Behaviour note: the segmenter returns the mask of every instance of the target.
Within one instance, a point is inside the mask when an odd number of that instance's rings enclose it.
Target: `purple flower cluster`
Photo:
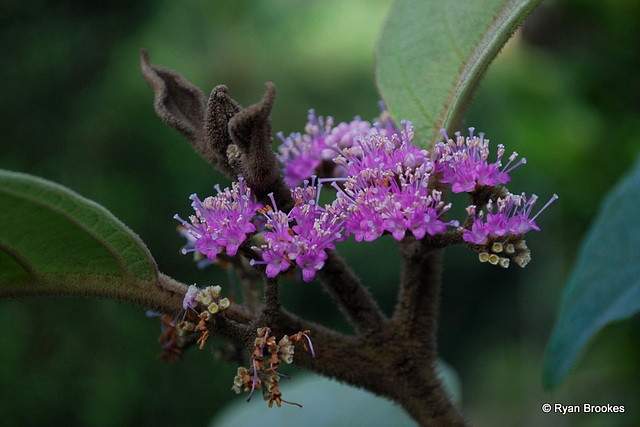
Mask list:
[[[190,224],[175,214],[174,219],[180,221],[187,231],[195,240],[193,247],[184,247],[183,252],[197,251],[207,256],[209,260],[214,260],[217,254],[225,250],[227,255],[232,256],[236,254],[239,247],[247,238],[247,234],[257,230],[252,221],[256,212],[262,205],[255,202],[250,189],[240,176],[238,181],[234,182],[231,189],[227,188],[223,190],[216,184],[217,195],[208,197],[202,202],[195,193],[190,196],[195,214],[189,217]]]
[[[290,187],[294,187],[304,180],[310,177],[319,166],[322,160],[322,152],[326,148],[325,139],[330,134],[333,127],[333,118],[328,116],[325,123],[324,117],[316,117],[314,110],[309,110],[308,117],[308,122],[305,127],[305,133],[293,133],[286,139],[281,131],[276,135],[281,139],[282,143],[279,148],[280,154],[277,156],[283,167],[283,171],[285,176],[285,181]]]
[[[441,182],[451,184],[451,189],[453,193],[471,192],[478,186],[491,186],[508,183],[510,179],[508,174],[518,166],[527,162],[524,158],[512,165],[518,155],[516,151],[512,153],[507,164],[502,167],[502,160],[505,150],[503,145],[498,145],[497,160],[492,163],[488,163],[489,149],[489,140],[484,138],[484,134],[480,133],[479,137],[473,135],[474,128],[469,128],[469,137],[462,137],[460,132],[456,132],[456,142],[449,138],[443,130],[443,133],[447,141],[436,144],[433,150],[433,159],[435,166],[434,173],[441,172],[443,176]]]
[[[345,169],[337,165],[333,161],[338,154],[337,150],[353,146],[357,139],[368,135],[374,126],[380,132],[390,136],[396,131],[391,119],[381,102],[380,107],[382,111],[381,115],[373,124],[358,117],[348,123],[342,122],[335,126],[333,117],[317,117],[313,109],[308,112],[308,121],[305,127],[305,134],[293,133],[285,138],[282,132],[277,134],[281,141],[278,158],[282,165],[286,183],[292,188],[315,175],[320,176],[342,177],[346,175]]]
[[[441,201],[441,192],[429,189],[430,172],[433,168],[428,152],[420,149],[412,144],[414,133],[410,123],[402,122],[403,130],[400,134],[395,134],[390,138],[374,129],[369,135],[359,140],[357,146],[341,150],[342,155],[336,159],[336,163],[344,165],[348,172],[343,191],[334,183],[338,191],[336,202],[338,208],[344,213],[346,234],[353,233],[356,241],[373,241],[387,231],[398,241],[405,237],[407,231],[411,231],[417,239],[422,239],[426,233],[433,235],[446,231],[446,225],[457,226],[457,221],[444,222],[438,218],[452,206]]]
[[[535,221],[539,214],[558,198],[557,194],[554,194],[544,207],[537,212],[533,217],[530,217],[532,209],[538,198],[534,193],[528,201],[524,193],[519,196],[509,193],[504,197],[498,198],[496,203],[497,207],[494,213],[494,203],[490,200],[487,205],[487,211],[486,220],[483,216],[483,212],[476,213],[476,206],[472,205],[467,208],[468,215],[476,218],[473,222],[471,229],[463,231],[463,239],[468,242],[478,244],[486,244],[490,237],[505,237],[509,235],[522,235],[532,230],[540,231]]]
[[[514,152],[503,166],[504,146],[499,144],[495,161],[489,162],[489,140],[481,133],[475,137],[471,127],[467,138],[456,132],[456,141],[447,137],[430,152],[413,145],[414,132],[410,122],[401,122],[401,129],[397,129],[384,109],[380,118],[372,123],[358,119],[334,126],[332,117],[323,118],[310,111],[304,134],[296,133],[286,138],[280,133],[281,145],[279,159],[283,165],[286,182],[292,187],[291,194],[295,204],[291,211],[281,211],[276,205],[273,195],[269,195],[271,203],[264,206],[256,201],[241,176],[230,188],[223,190],[216,186],[218,194],[201,201],[195,194],[190,197],[195,211],[188,222],[175,215],[183,226],[189,242],[183,251],[201,253],[212,261],[222,252],[234,256],[251,235],[259,242],[244,248],[252,252],[252,265],[265,265],[265,275],[273,277],[299,266],[305,281],[311,281],[323,267],[328,256],[326,250],[335,248],[335,244],[353,234],[356,241],[372,241],[387,233],[399,242],[410,233],[417,239],[445,233],[450,226],[457,238],[476,245],[486,245],[499,239],[523,235],[531,230],[539,230],[535,220],[548,205],[558,198],[556,194],[536,215],[531,215],[537,196],[514,195],[499,187],[510,181],[509,173],[525,161]],[[459,227],[459,222],[442,220],[443,214],[451,209],[451,204],[443,201],[441,192],[435,189],[439,183],[450,184],[453,193],[467,192],[483,206],[467,206],[469,228]],[[320,191],[324,183],[329,183],[337,191],[331,204],[319,205]],[[321,171],[324,177],[318,180],[315,174]]]
[[[296,202],[295,206],[288,214],[268,206],[261,211],[267,219],[266,227],[269,231],[264,234],[265,245],[252,248],[262,254],[263,261],[253,261],[253,264],[266,264],[266,273],[267,277],[273,277],[289,269],[294,262],[302,271],[304,281],[311,281],[317,272],[322,268],[327,257],[325,249],[335,249],[334,242],[344,240],[342,219],[339,213],[331,206],[319,207],[317,203],[318,195],[317,188],[304,181],[304,187],[292,189],[292,195]],[[276,203],[271,195],[273,207]]]

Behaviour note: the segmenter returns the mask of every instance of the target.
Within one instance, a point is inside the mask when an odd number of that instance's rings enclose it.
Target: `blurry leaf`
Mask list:
[[[459,126],[467,105],[477,84],[491,61],[523,20],[541,0],[479,0],[469,1],[447,0],[432,1],[418,0],[397,0],[392,7],[383,29],[377,48],[377,81],[382,97],[395,120],[411,120],[416,130],[416,140],[423,144],[431,144],[437,139],[439,129]]]
[[[577,262],[564,291],[558,318],[553,330],[543,369],[543,381],[546,387],[555,389],[566,376],[576,361],[587,342],[603,327],[613,322],[629,318],[640,310],[640,218],[637,214],[640,209],[640,160],[631,173],[614,187],[603,203],[600,211],[582,246]]]
[[[317,375],[294,375],[290,381],[279,381],[279,389],[285,400],[301,404],[302,408],[284,403],[281,408],[269,408],[259,395],[248,403],[241,397],[221,411],[211,422],[210,427],[232,427],[242,425],[257,425],[264,427],[316,425],[317,426],[379,426],[412,427],[418,425],[399,405],[366,391]]]
[[[0,170],[0,296],[49,295],[69,295],[102,296],[120,299],[132,299],[128,296],[150,290],[157,282],[157,269],[154,260],[139,238],[104,208],[55,183],[24,174]]]
[[[456,405],[460,405],[462,402],[462,387],[461,380],[456,370],[452,366],[440,359],[437,359],[437,374],[448,394],[452,402]]]

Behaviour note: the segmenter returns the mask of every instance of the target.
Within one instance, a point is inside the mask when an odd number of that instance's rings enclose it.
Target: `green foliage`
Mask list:
[[[473,91],[492,60],[517,27],[541,0],[489,0],[462,2],[453,0],[443,1],[398,0],[392,8],[382,32],[377,49],[377,83],[388,108],[396,120],[411,120],[415,128],[418,141],[428,141],[428,147],[436,141],[440,128],[457,131]]]
[[[555,388],[566,376],[589,340],[604,327],[613,322],[629,318],[640,311],[640,247],[640,219],[637,214],[639,201],[635,195],[640,194],[640,162],[638,162],[631,173],[615,186],[603,203],[602,208],[584,242],[576,264],[564,292],[558,320],[554,328],[545,362],[543,376],[546,387]]]
[[[51,6],[13,1],[0,20],[0,35],[7,59],[0,64],[3,112],[2,167],[36,174],[61,182],[107,207],[143,237],[164,271],[191,283],[227,283],[220,269],[195,270],[190,258],[176,255],[182,242],[170,216],[188,212],[188,193],[210,194],[219,178],[151,111],[151,96],[136,68],[140,46],[149,46],[158,62],[183,71],[206,91],[218,83],[227,83],[245,104],[254,101],[266,79],[279,85],[273,130],[301,131],[308,107],[345,121],[358,114],[371,119],[376,113],[371,67],[371,40],[388,1],[306,2],[280,0],[272,2],[129,2],[118,11],[111,3],[106,14],[99,3]],[[637,108],[640,86],[634,84],[640,57],[629,41],[639,39],[638,1],[563,0],[545,3],[547,14],[533,16],[524,37],[517,37],[490,69],[471,108],[467,123],[487,132],[491,138],[521,152],[530,162],[519,174],[540,195],[558,191],[562,200],[541,220],[544,233],[529,242],[535,257],[525,271],[495,271],[463,252],[447,251],[439,348],[445,358],[461,371],[465,387],[464,411],[478,424],[501,426],[553,422],[538,408],[541,401],[635,403],[640,400],[637,381],[640,335],[637,319],[612,326],[590,349],[578,370],[553,397],[540,391],[538,371],[563,276],[601,195],[629,165],[638,151]],[[155,362],[157,321],[143,318],[139,309],[104,301],[67,299],[3,299],[0,303],[4,342],[0,356],[1,410],[8,425],[65,423],[75,425],[201,424],[233,396],[228,382],[236,368],[213,362],[207,352],[189,352],[185,362],[168,365]],[[395,295],[389,286],[397,276],[384,244],[353,250],[350,262],[379,298],[393,306]],[[293,312],[309,312],[323,322],[333,314],[317,301],[329,299],[315,286],[285,286]],[[637,413],[613,420],[609,414],[578,414],[565,422],[594,425],[637,425]],[[394,116],[401,118],[404,101],[391,102]],[[454,27],[470,31],[473,21],[458,21]],[[175,404],[189,390],[187,416],[183,405]],[[414,48],[429,49],[429,42]]]
[[[0,171],[0,286],[0,295],[55,295],[66,294],[107,296],[118,299],[131,294],[130,287],[149,288],[156,282],[157,272],[155,262],[140,239],[104,208],[61,186],[42,179],[19,173]]]

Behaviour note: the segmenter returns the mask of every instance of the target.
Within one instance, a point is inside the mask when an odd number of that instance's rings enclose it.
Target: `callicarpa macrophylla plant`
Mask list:
[[[461,409],[452,403],[438,375],[437,329],[443,248],[462,245],[481,262],[500,268],[526,267],[532,257],[526,241],[532,231],[540,231],[537,218],[558,196],[545,193],[544,198],[518,191],[517,176],[526,172],[525,158],[507,148],[509,141],[491,141],[481,130],[462,125],[465,107],[491,59],[537,2],[486,0],[466,4],[399,0],[392,8],[377,49],[377,78],[383,100],[379,116],[369,121],[358,117],[345,123],[309,110],[306,127],[290,135],[274,132],[270,119],[276,97],[276,85],[268,82],[262,99],[245,108],[233,99],[227,86],[217,85],[208,97],[178,72],[151,63],[147,50],[142,50],[141,72],[154,94],[156,112],[164,122],[184,135],[196,152],[230,179],[230,185],[211,183],[210,194],[192,194],[179,212],[170,212],[186,241],[182,253],[193,255],[199,266],[232,268],[240,281],[238,298],[223,284],[183,284],[163,274],[140,239],[105,209],[57,185],[18,173],[0,172],[0,278],[2,296],[37,295],[79,295],[108,298],[139,304],[161,317],[163,360],[188,359],[188,348],[211,349],[213,337],[231,342],[235,351],[224,358],[237,364],[236,375],[215,380],[227,382],[229,390],[251,400],[260,393],[270,407],[305,404],[303,396],[288,396],[285,382],[289,363],[393,400],[422,425],[466,425]],[[385,316],[361,279],[340,255],[336,245],[349,238],[361,243],[382,239],[399,248],[402,265],[398,282],[391,284],[398,293],[392,316]],[[297,281],[301,293],[310,286],[322,286],[352,326],[355,334],[342,334],[288,311],[281,303],[280,288],[284,277]],[[549,382],[555,386],[566,374],[589,335],[607,322],[599,319],[576,345],[559,332],[550,347]],[[466,201],[454,206],[450,194],[466,194]],[[573,312],[559,321],[581,326]]]
[[[177,72],[150,63],[147,51],[142,52],[142,73],[154,92],[156,113],[170,126],[183,133],[195,150],[207,161],[234,180],[231,186],[202,198],[195,194],[190,197],[193,210],[187,219],[176,215],[187,241],[183,253],[194,252],[197,259],[230,264],[244,280],[243,304],[223,313],[219,288],[209,297],[192,285],[185,295],[181,312],[166,327],[162,337],[167,358],[180,354],[193,340],[175,338],[196,335],[201,349],[211,332],[243,344],[252,351],[249,365],[239,367],[232,388],[238,393],[249,392],[248,400],[259,388],[270,405],[283,403],[278,365],[295,361],[308,368],[391,397],[390,392],[418,419],[439,423],[463,424],[459,412],[449,401],[435,373],[435,329],[438,301],[440,250],[451,245],[464,245],[478,254],[479,261],[507,268],[512,262],[524,268],[531,258],[524,237],[530,230],[539,230],[535,219],[557,196],[535,211],[537,196],[511,193],[507,188],[512,172],[527,161],[514,152],[506,157],[504,145],[491,146],[490,141],[470,128],[466,137],[457,131],[452,139],[442,129],[442,140],[429,151],[416,146],[413,125],[406,120],[396,125],[382,105],[381,116],[370,122],[357,118],[349,123],[335,123],[332,117],[319,117],[311,109],[304,133],[278,134],[281,144],[276,155],[272,150],[271,110],[275,99],[275,86],[270,82],[261,101],[245,108],[230,97],[226,86],[215,86],[209,98]],[[390,234],[400,247],[404,260],[395,315],[387,319],[356,275],[335,250],[335,243],[349,238],[369,242]],[[357,338],[341,335],[291,315],[281,306],[278,293],[279,277],[298,274],[305,283],[317,278],[358,332]],[[444,201],[444,192],[469,193],[465,218],[447,219],[451,204]],[[260,281],[265,284],[262,304],[254,298]],[[320,193],[330,193],[331,203],[320,203]],[[389,372],[399,373],[389,380],[379,381]],[[307,352],[293,351],[296,340]]]

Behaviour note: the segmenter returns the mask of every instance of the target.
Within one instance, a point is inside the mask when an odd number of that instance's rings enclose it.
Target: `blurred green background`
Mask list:
[[[25,172],[56,181],[107,207],[145,240],[162,271],[186,283],[228,285],[227,273],[214,266],[202,271],[178,251],[182,244],[171,216],[189,214],[189,193],[211,194],[215,183],[227,183],[191,150],[179,134],[162,124],[152,109],[153,95],[139,73],[139,48],[148,47],[152,62],[176,69],[206,92],[223,82],[244,106],[260,100],[267,80],[277,83],[278,95],[273,115],[274,130],[286,133],[303,129],[308,108],[346,122],[358,114],[367,120],[377,115],[373,49],[390,0],[280,0],[55,2],[7,0],[0,15],[1,168]],[[640,67],[640,2],[629,0],[561,0],[546,2],[502,51],[481,84],[465,122],[528,159],[528,164],[516,170],[510,190],[537,193],[544,201],[556,191],[561,198],[539,219],[543,232],[527,239],[534,258],[527,268],[504,270],[478,263],[476,255],[456,248],[447,250],[439,338],[442,358],[460,372],[463,388],[463,407],[468,419],[478,426],[603,425],[640,425],[640,320],[636,318],[610,327],[593,342],[575,370],[555,393],[544,392],[540,380],[541,364],[563,286],[584,233],[608,188],[630,167],[639,153]],[[159,321],[145,317],[144,310],[107,301],[44,298],[0,301],[0,412],[4,426],[45,425],[205,425],[228,402],[241,399],[229,390],[236,367],[216,362],[208,351],[190,350],[182,360],[169,365],[157,360]],[[343,244],[340,248],[388,312],[393,308],[400,259],[391,238],[368,244]],[[317,284],[289,283],[283,288],[285,303],[294,312],[343,330],[350,330]],[[626,405],[626,414],[543,414],[539,408],[544,403]],[[305,395],[288,396],[284,397],[304,404]]]

